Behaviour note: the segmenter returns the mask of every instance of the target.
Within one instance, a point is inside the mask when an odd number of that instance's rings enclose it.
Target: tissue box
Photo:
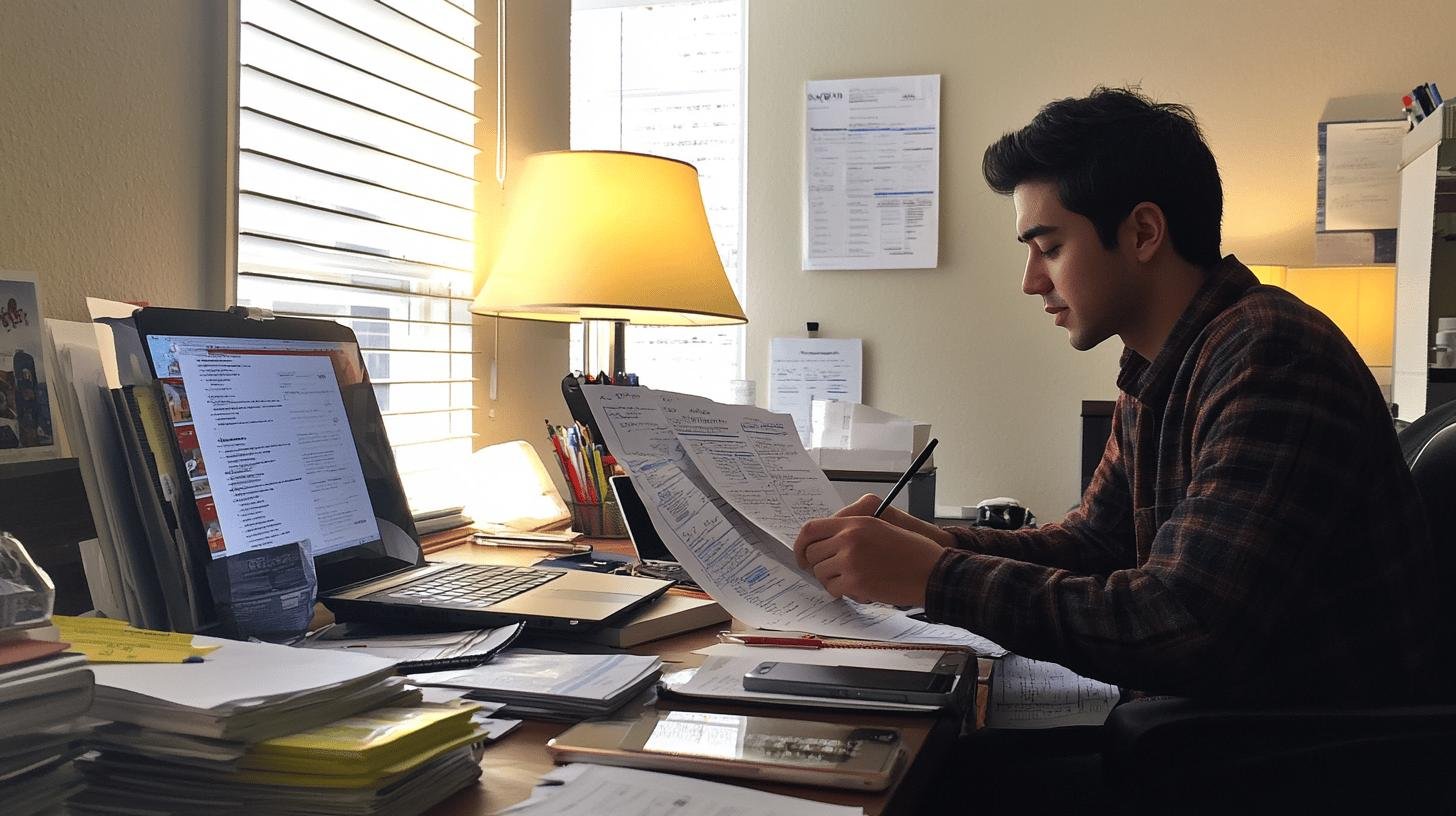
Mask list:
[[[823,470],[894,472],[896,478],[910,466],[916,455],[929,443],[931,425],[858,403],[830,400],[814,400],[812,404],[810,454]],[[933,456],[921,469],[928,470],[934,467]]]

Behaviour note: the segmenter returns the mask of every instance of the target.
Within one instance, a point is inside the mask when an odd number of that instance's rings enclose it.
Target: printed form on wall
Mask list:
[[[806,270],[935,268],[938,262],[939,152],[940,75],[807,81],[806,94],[802,268]]]

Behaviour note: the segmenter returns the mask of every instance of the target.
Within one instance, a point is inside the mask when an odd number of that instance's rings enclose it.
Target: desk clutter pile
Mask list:
[[[27,639],[14,630],[0,632],[0,672],[0,809],[10,814],[41,813],[55,806],[79,789],[80,779],[72,761],[85,750],[82,739],[90,730],[89,722],[83,716],[92,705],[93,677],[84,657],[65,653],[66,644]]]

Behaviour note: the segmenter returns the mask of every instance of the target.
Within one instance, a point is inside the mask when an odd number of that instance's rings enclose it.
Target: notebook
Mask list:
[[[202,540],[191,542],[207,573],[236,558],[255,573],[270,555],[293,548],[309,553],[317,574],[318,597],[341,620],[459,628],[495,627],[518,621],[549,629],[584,631],[624,617],[666,591],[670,581],[523,567],[425,562],[377,400],[392,386],[370,382],[353,330],[332,321],[257,316],[243,309],[227,312],[145,308],[134,315],[150,367],[160,382],[166,401],[173,447],[184,474],[181,507],[194,514]]]

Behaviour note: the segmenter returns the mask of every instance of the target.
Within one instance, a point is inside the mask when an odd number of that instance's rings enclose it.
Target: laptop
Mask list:
[[[680,585],[701,589],[688,572],[675,558],[657,533],[649,515],[629,476],[611,476],[610,483],[638,560],[632,570],[635,575],[668,580]]]
[[[367,621],[446,628],[492,627],[521,620],[537,628],[582,631],[623,619],[667,590],[671,581],[530,567],[425,562],[398,473],[378,401],[395,397],[388,384],[370,382],[353,330],[331,321],[249,316],[243,309],[226,312],[147,308],[134,313],[149,367],[159,381],[180,483],[177,505],[186,512],[190,555],[208,578],[250,563],[249,555],[296,543],[310,553],[317,574],[319,599],[342,621]]]

